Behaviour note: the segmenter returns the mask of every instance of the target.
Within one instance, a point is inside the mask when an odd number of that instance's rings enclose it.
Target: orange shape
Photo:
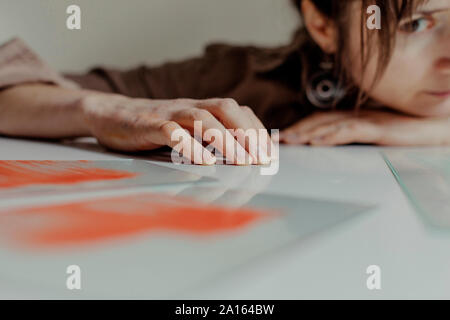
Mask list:
[[[92,181],[113,180],[136,177],[138,174],[130,172],[99,168],[85,167],[81,166],[88,161],[78,161],[76,162],[70,161],[0,161],[0,188],[11,188],[20,187],[38,184],[47,184],[68,185]]]
[[[55,205],[27,208],[14,209],[4,213],[0,213],[0,224],[7,226],[9,221],[10,225],[7,229],[14,231],[11,237],[23,244],[34,246],[54,246],[89,243],[109,239],[128,236],[151,231],[161,231],[197,235],[206,235],[241,229],[264,218],[272,216],[265,212],[260,212],[256,210],[240,208],[236,209],[205,205],[189,199],[160,194],[147,193],[130,196],[92,200]],[[34,221],[31,225],[28,221]]]

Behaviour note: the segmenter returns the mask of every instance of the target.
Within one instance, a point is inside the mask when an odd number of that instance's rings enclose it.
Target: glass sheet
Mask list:
[[[0,283],[6,279],[11,288],[40,288],[47,298],[73,298],[73,293],[66,288],[66,268],[70,265],[80,266],[82,274],[82,290],[76,293],[78,298],[178,298],[193,289],[209,284],[216,279],[221,279],[238,267],[253,262],[252,266],[257,268],[262,259],[276,258],[275,254],[308,236],[354,218],[374,207],[369,205],[288,196],[266,193],[250,194],[244,190],[228,190],[226,196],[209,203],[198,201],[202,193],[215,190],[193,187],[181,195],[147,192],[111,197],[80,199],[76,201],[6,209],[0,210]],[[226,200],[231,194],[236,195],[246,193],[239,200],[240,204]]]
[[[0,161],[0,200],[5,199],[31,197],[40,197],[46,195],[54,195],[78,192],[89,192],[101,190],[126,189],[136,187],[142,187],[180,183],[201,182],[211,182],[217,180],[212,178],[158,165],[147,161],[139,160],[116,160],[94,161],[13,161]]]
[[[383,151],[383,155],[388,165],[407,196],[417,211],[431,226],[439,228],[450,228],[450,148],[444,147],[440,148],[404,149],[395,149]]]

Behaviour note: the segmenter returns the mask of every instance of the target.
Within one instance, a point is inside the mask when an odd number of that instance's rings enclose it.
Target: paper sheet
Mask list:
[[[0,199],[38,197],[79,192],[89,192],[103,190],[125,189],[130,188],[193,182],[208,182],[215,181],[215,179],[162,166],[147,161],[131,160],[108,160],[104,161],[0,161]]]
[[[1,237],[0,242],[0,279],[7,279],[23,287],[45,288],[49,293],[47,297],[69,298],[74,296],[65,286],[66,268],[70,265],[77,265],[82,269],[83,287],[76,297],[91,298],[176,298],[194,288],[200,287],[224,276],[236,268],[257,258],[266,258],[309,235],[355,217],[373,207],[363,205],[259,193],[252,196],[246,204],[239,207],[213,203],[206,204],[197,200],[183,196],[154,193],[141,193],[121,197],[101,198],[12,209],[0,212]],[[243,192],[238,190],[228,190],[235,193]]]

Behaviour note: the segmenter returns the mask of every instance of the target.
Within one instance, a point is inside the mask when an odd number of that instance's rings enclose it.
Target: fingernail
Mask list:
[[[275,152],[279,150],[277,149],[276,149],[275,145],[271,140],[270,142],[270,159],[273,160],[277,160],[279,159],[278,152]],[[277,141],[277,143],[277,148],[279,145]],[[269,156],[269,153],[267,153],[268,154]]]
[[[249,152],[248,153],[244,147],[243,147],[238,143],[236,143],[235,146],[236,147],[235,152],[234,160],[236,164],[240,165],[251,164],[255,163],[254,159],[253,161],[253,157]],[[248,162],[245,160],[248,159]]]
[[[250,165],[254,163],[253,157],[249,154],[246,152],[242,154],[237,154],[235,158],[235,164],[239,165],[243,165],[248,164]],[[248,159],[248,162],[245,160]]]
[[[256,152],[255,153],[257,156],[257,161],[254,163],[259,164],[266,164],[268,160],[268,155],[267,148],[262,144],[260,144]]]
[[[263,156],[263,158],[261,160],[261,164],[265,164],[263,165],[269,164],[271,163],[271,159],[265,156]]]
[[[259,163],[262,164],[269,164],[271,161],[272,160],[268,157],[267,152],[262,151],[262,152],[259,153]]]
[[[258,148],[256,147],[252,147],[251,149],[250,156],[251,159],[253,164],[254,163],[257,164],[258,162]]]
[[[216,157],[209,152],[208,152],[204,154],[205,162],[206,163],[204,164],[211,165],[215,164],[217,160]]]
[[[248,155],[248,164],[252,165],[251,164],[257,163],[257,158],[255,161],[254,158],[252,155],[249,154],[245,154]],[[245,158],[247,158],[246,156]]]

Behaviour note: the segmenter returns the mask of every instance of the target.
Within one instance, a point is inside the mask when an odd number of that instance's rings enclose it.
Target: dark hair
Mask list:
[[[359,109],[360,106],[368,100],[367,95],[352,82],[349,67],[351,63],[349,60],[348,49],[349,29],[347,23],[351,13],[349,9],[351,4],[356,1],[362,2],[362,10],[359,14],[361,15],[361,64],[364,75],[370,57],[371,47],[375,41],[372,41],[375,36],[378,43],[379,53],[376,75],[372,87],[379,80],[390,60],[395,42],[395,33],[403,19],[411,16],[417,6],[428,0],[310,0],[320,12],[335,22],[338,31],[337,46],[339,50],[334,56],[335,68],[334,72],[337,77],[345,87],[347,92],[356,96],[355,109]],[[300,55],[302,59],[303,72],[302,76],[304,84],[309,79],[325,55],[309,35],[306,28],[300,28],[296,35],[303,37],[300,51]],[[377,5],[381,10],[382,29],[371,32],[366,32],[365,24],[366,18],[366,8],[373,4]],[[302,16],[301,4],[303,0],[291,0]]]

